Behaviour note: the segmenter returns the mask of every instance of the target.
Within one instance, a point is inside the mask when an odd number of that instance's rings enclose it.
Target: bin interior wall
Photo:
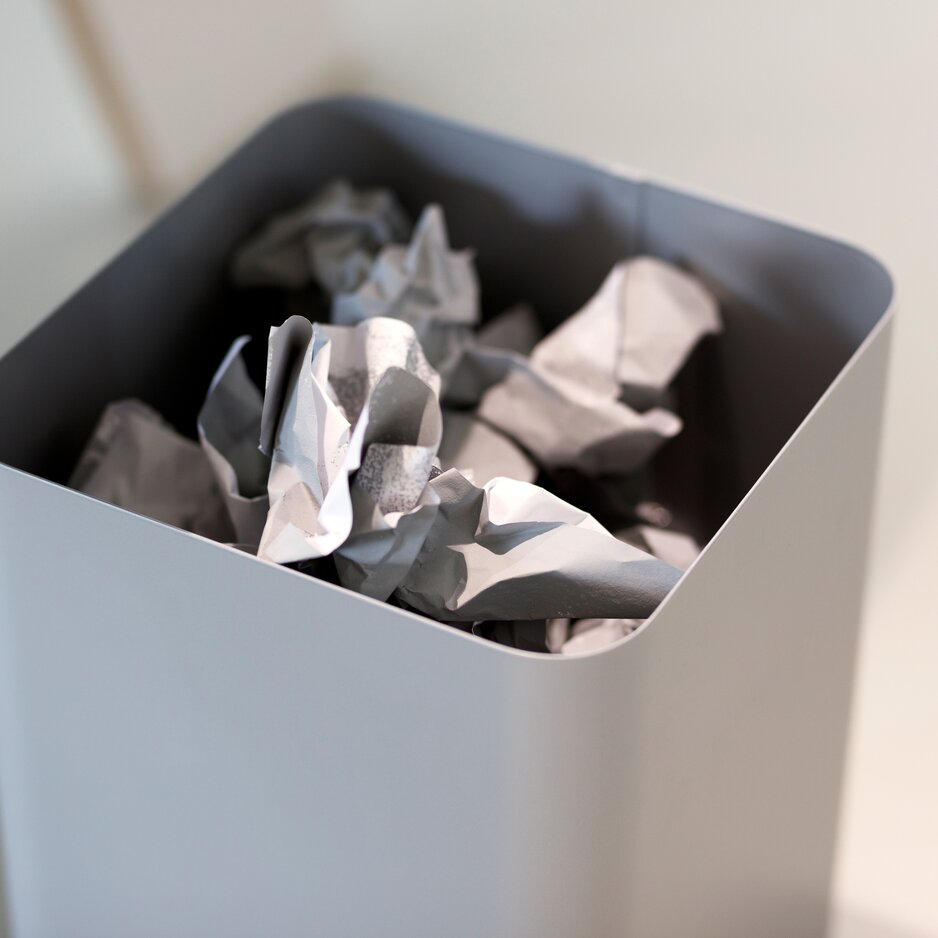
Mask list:
[[[238,293],[228,285],[227,266],[233,249],[272,213],[293,206],[339,175],[361,185],[390,185],[413,214],[431,200],[443,204],[453,246],[475,245],[487,316],[521,300],[530,302],[548,327],[573,312],[593,293],[615,261],[642,251],[684,264],[704,278],[720,295],[726,334],[703,344],[678,382],[679,407],[686,431],[662,450],[655,466],[660,492],[691,530],[707,539],[732,510],[838,373],[888,305],[888,279],[875,262],[849,248],[663,188],[371,102],[336,100],[293,110],[266,127],[0,362],[0,461],[55,481],[64,481],[103,407],[114,399],[132,395],[146,400],[189,436],[211,375],[233,337],[246,331],[256,335],[260,354],[268,327],[290,312],[274,294]]]
[[[893,299],[891,278],[877,260],[847,245],[650,183],[643,191],[640,250],[691,269],[703,278],[720,300],[725,330],[718,338],[706,341],[676,382],[684,431],[660,453],[656,467],[656,479],[663,502],[692,507],[709,537],[756,481],[880,320]]]

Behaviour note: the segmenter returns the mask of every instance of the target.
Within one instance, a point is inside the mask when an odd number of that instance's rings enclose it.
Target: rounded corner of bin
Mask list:
[[[371,111],[406,110],[405,106],[388,98],[373,94],[335,92],[297,100],[274,113],[258,127],[256,134],[260,135],[275,129],[284,124],[305,120],[312,114],[318,111],[340,112],[345,111]]]
[[[844,240],[841,245],[847,250],[863,265],[870,270],[874,288],[878,291],[879,297],[876,304],[879,309],[878,317],[880,321],[887,319],[894,313],[898,289],[896,276],[889,263],[872,250],[865,246]]]

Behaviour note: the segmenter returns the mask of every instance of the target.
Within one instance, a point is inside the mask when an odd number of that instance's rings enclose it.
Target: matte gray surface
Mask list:
[[[22,937],[83,935],[361,935],[638,936],[819,935],[823,933],[888,338],[883,328],[843,370],[892,303],[890,278],[872,258],[838,243],[657,186],[376,103],[339,100],[294,110],[270,125],[0,363],[0,396],[23,404],[0,411],[0,553],[0,793],[13,934]],[[481,641],[83,497],[26,472],[62,479],[105,402],[128,393],[143,397],[189,433],[211,373],[251,313],[224,287],[229,251],[270,212],[299,201],[340,172],[360,184],[387,184],[410,209],[436,198],[446,209],[453,245],[476,244],[487,312],[525,298],[549,321],[575,311],[619,257],[640,249],[686,263],[720,291],[727,332],[703,347],[677,386],[687,430],[657,459],[661,488],[693,529],[712,535],[809,413],[799,430],[644,630],[600,654],[579,658],[534,657]]]

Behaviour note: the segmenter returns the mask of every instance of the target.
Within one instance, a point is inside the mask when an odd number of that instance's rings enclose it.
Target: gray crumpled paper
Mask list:
[[[527,304],[518,304],[499,314],[481,325],[475,334],[474,341],[466,345],[449,374],[441,392],[445,404],[460,407],[476,407],[486,390],[506,378],[512,369],[527,367],[527,357],[541,338],[542,332],[534,311]]]
[[[681,431],[681,419],[661,406],[639,412],[622,399],[630,388],[663,390],[702,335],[721,328],[716,302],[695,278],[657,259],[643,257],[617,263],[591,301],[535,345],[528,358],[513,352],[484,348],[468,350],[452,384],[463,399],[478,388],[488,385],[479,402],[478,415],[520,443],[545,466],[577,468],[590,473],[630,473],[649,460],[661,443]]]
[[[437,395],[440,380],[425,359],[412,328],[402,321],[384,318],[368,320],[352,327],[315,324],[294,316],[270,334],[268,377],[261,424],[261,449],[272,457],[268,489],[271,506],[259,549],[260,557],[281,563],[309,560],[336,553],[338,570],[343,583],[377,598],[386,598],[409,567],[437,510],[434,493],[425,491],[443,429]]]
[[[482,485],[498,476],[504,476],[526,482],[533,482],[537,475],[537,466],[507,437],[470,414],[463,411],[443,410],[443,433],[438,455],[441,468],[445,470],[453,468],[457,469],[476,485]]]
[[[232,541],[234,533],[208,458],[198,444],[182,436],[149,406],[136,399],[125,399],[111,403],[104,411],[69,481],[70,486],[94,497],[153,519],[224,542]]]
[[[519,443],[544,466],[576,468],[589,473],[628,473],[645,464],[664,441],[680,432],[681,420],[660,405],[640,410],[625,402],[658,398],[698,340],[721,327],[716,303],[697,279],[656,259],[642,257],[616,264],[596,295],[579,311],[545,337],[539,339],[533,314],[524,307],[515,307],[486,324],[452,370],[443,392],[447,401],[464,407],[478,403],[477,416]]]
[[[276,216],[252,239],[237,252],[232,267],[233,280],[241,286],[260,285],[300,288],[314,280],[330,294],[353,291],[368,277],[376,254],[386,244],[406,240],[410,233],[410,222],[393,193],[386,189],[355,189],[344,180],[336,180],[298,208]]]
[[[491,641],[521,650],[543,653],[551,653],[555,650],[551,645],[550,624],[542,620],[495,620],[473,622],[469,628],[471,633]],[[450,622],[454,627],[465,628],[466,623]],[[556,650],[561,650],[559,645]],[[557,622],[562,620],[552,620]]]
[[[651,525],[638,525],[620,532],[616,532],[616,536],[622,540],[648,552],[683,571],[691,566],[701,551],[700,545],[689,535]]]
[[[643,256],[621,262],[614,267],[598,291],[584,307],[557,327],[532,350],[531,359],[536,366],[569,379],[604,396],[618,397],[622,386],[636,386],[660,390],[670,383],[694,346],[705,334],[719,332],[721,325],[716,300],[697,278],[659,259]]]
[[[640,413],[614,397],[598,393],[592,388],[539,367],[529,358],[508,350],[477,346],[466,350],[447,385],[445,400],[465,407],[478,399],[477,416],[519,443],[545,467],[576,468],[589,473],[628,474],[646,463],[662,443],[680,432],[682,423],[676,415],[660,407]]]
[[[267,487],[271,461],[258,449],[263,402],[262,395],[248,375],[241,353],[250,338],[244,335],[234,342],[211,382],[205,402],[198,416],[198,430],[201,443],[217,479],[218,486],[232,522],[237,543],[257,547],[266,522],[269,506]]]
[[[473,327],[479,322],[479,288],[471,251],[451,251],[442,209],[435,204],[424,209],[409,245],[389,244],[380,251],[367,277],[355,291],[338,293],[333,297],[332,322],[339,324],[353,324],[376,317],[392,317],[408,323],[414,328],[428,361],[444,376],[456,365],[464,349],[473,342]]]
[[[522,445],[544,466],[577,468],[585,472],[625,474],[637,470],[651,458],[663,442],[679,433],[682,423],[676,415],[662,408],[656,408],[640,413],[614,397],[598,393],[590,387],[540,368],[531,360],[518,357],[502,380],[493,385],[482,397],[477,410],[477,415]]]
[[[476,332],[476,339],[479,346],[513,352],[523,355],[529,355],[543,338],[543,331],[535,313],[528,304],[520,303],[511,307],[482,324]]]
[[[570,655],[599,651],[632,633],[644,623],[645,619],[628,619],[596,618],[572,620],[567,617],[543,620],[483,621],[471,623],[471,632],[492,641],[522,650],[546,653]],[[461,623],[451,622],[458,628]]]
[[[597,619],[581,619],[572,625],[569,636],[560,647],[560,653],[564,655],[580,654],[599,650],[617,641],[636,630],[642,623],[643,619],[617,619],[613,618]]]
[[[429,484],[440,500],[437,516],[409,574],[396,592],[397,597],[416,609],[439,618],[456,621],[534,619],[597,616],[647,617],[678,580],[680,571],[613,537],[592,517],[537,486],[505,478],[495,478],[481,488],[473,485],[454,469],[433,478]]]
[[[553,630],[548,650],[565,654],[577,654],[599,650],[633,632],[643,623],[644,619],[584,618],[571,623],[567,619],[565,632],[563,622],[551,623]],[[619,539],[651,554],[681,571],[687,570],[700,553],[700,547],[694,539],[688,535],[652,525],[638,525],[615,534]]]
[[[573,620],[564,617],[545,620],[484,620],[471,623],[470,631],[474,634],[492,641],[522,650],[546,653],[570,655],[598,651],[634,632],[644,623],[645,619],[628,619],[594,618]],[[465,624],[452,620],[453,627],[465,628]]]

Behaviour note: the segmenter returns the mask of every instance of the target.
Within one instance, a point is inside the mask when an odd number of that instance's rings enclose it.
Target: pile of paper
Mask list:
[[[357,190],[340,180],[295,210],[274,219],[233,258],[233,278],[240,284],[319,292],[331,308],[330,324],[293,316],[269,331],[264,392],[253,383],[243,357],[250,337],[238,337],[216,372],[196,423],[199,444],[179,434],[140,401],[119,401],[107,408],[72,478],[73,486],[112,503],[256,553],[259,558],[336,580],[344,586],[518,648],[569,654],[597,649],[630,633],[655,609],[697,553],[697,546],[684,535],[645,522],[637,504],[634,525],[615,536],[594,517],[534,482],[538,479],[620,477],[627,486],[663,442],[680,431],[680,419],[666,407],[668,386],[699,338],[721,328],[716,303],[696,278],[652,257],[633,258],[617,264],[591,300],[545,337],[533,311],[521,305],[483,322],[473,255],[450,247],[442,208],[428,205],[413,228],[393,195],[385,190]]]

